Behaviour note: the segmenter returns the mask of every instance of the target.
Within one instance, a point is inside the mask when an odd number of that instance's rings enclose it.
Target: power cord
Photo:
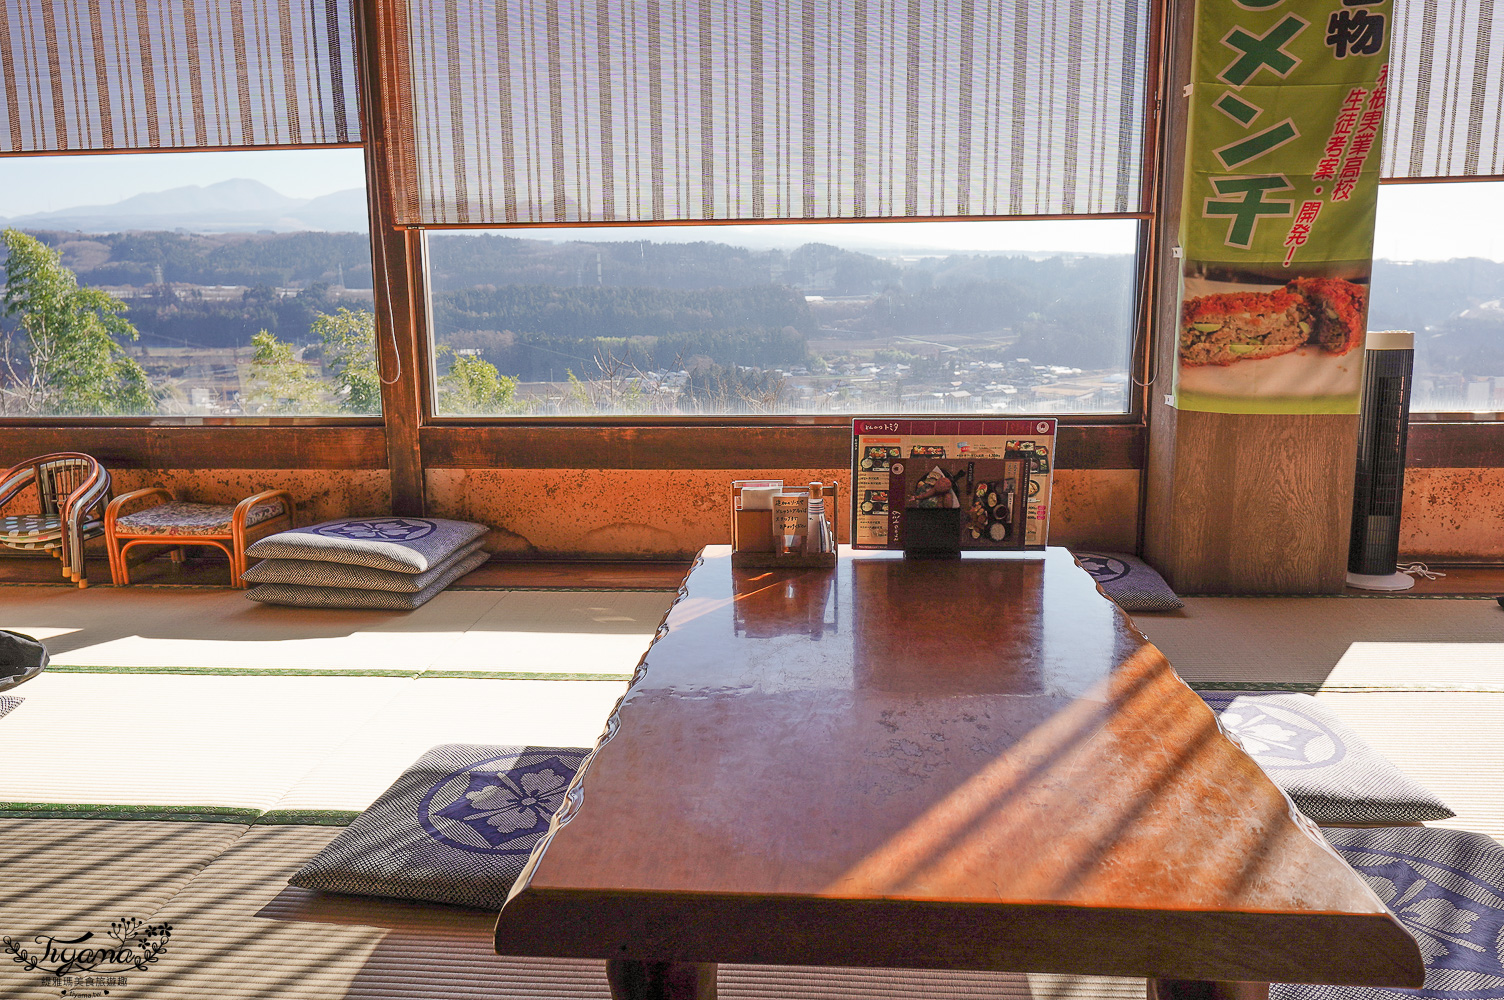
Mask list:
[[[1397,572],[1429,580],[1433,580],[1447,576],[1444,572],[1430,570],[1425,563],[1415,562],[1410,564],[1397,566]]]

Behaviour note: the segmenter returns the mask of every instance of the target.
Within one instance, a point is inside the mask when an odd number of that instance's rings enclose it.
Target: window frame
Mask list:
[[[148,468],[388,468],[392,474],[394,511],[421,509],[425,470],[458,467],[769,468],[810,463],[843,467],[848,463],[850,415],[499,417],[438,416],[433,410],[427,279],[421,254],[422,232],[390,225],[395,176],[383,148],[380,92],[395,85],[390,69],[400,68],[401,27],[388,22],[381,3],[361,3],[356,24],[362,142],[337,145],[364,150],[376,299],[378,357],[383,380],[380,416],[110,417],[0,417],[11,454],[24,455],[53,447],[53,441],[91,447],[103,457]],[[1142,469],[1145,462],[1150,336],[1155,297],[1153,249],[1159,224],[1165,39],[1168,0],[1151,0],[1146,28],[1146,91],[1142,180],[1137,213],[1014,218],[1138,219],[1128,410],[1120,414],[1056,414],[1066,441],[1062,468]]]
[[[1468,425],[1497,423],[1504,424],[1504,410],[1492,411],[1448,410],[1428,410],[1410,413],[1410,422],[1413,427],[1420,424],[1435,425]],[[1470,175],[1462,177],[1424,177],[1380,178],[1380,186],[1455,184],[1486,182],[1504,183],[1504,174],[1494,175]],[[1468,432],[1459,432],[1458,445],[1465,448],[1464,442],[1472,439]],[[1488,463],[1483,467],[1504,467],[1504,457]],[[1504,435],[1499,439],[1504,442]]]

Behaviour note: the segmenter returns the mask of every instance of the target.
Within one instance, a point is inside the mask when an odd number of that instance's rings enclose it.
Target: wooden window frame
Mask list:
[[[371,71],[389,63],[394,26],[384,25],[378,3],[358,4],[360,91],[376,292],[378,357],[383,378],[381,417],[165,418],[0,418],[0,461],[7,465],[31,455],[60,450],[85,450],[107,464],[154,469],[386,469],[391,477],[394,513],[420,513],[425,507],[424,473],[430,468],[763,469],[796,467],[843,468],[849,464],[849,416],[597,418],[439,418],[432,413],[426,303],[420,232],[391,227],[391,175],[383,149],[378,88],[396,85],[392,75]],[[1059,469],[1142,470],[1147,450],[1146,405],[1149,391],[1149,318],[1153,313],[1153,257],[1159,206],[1154,203],[1161,141],[1165,0],[1151,5],[1150,72],[1145,190],[1137,253],[1138,273],[1130,412],[1119,415],[1066,415],[1061,418]],[[1412,424],[1408,464],[1413,467],[1504,467],[1504,424],[1427,413]]]

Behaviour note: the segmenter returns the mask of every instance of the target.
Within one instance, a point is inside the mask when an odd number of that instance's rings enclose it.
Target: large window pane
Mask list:
[[[1117,220],[615,227],[431,232],[426,236],[437,413],[441,415],[981,413],[1101,413],[1127,410],[1137,222]]]
[[[7,281],[0,310],[0,414],[4,416],[95,415],[233,416],[377,414],[380,407],[374,348],[372,272],[361,149],[0,158],[0,258]]]
[[[1406,329],[1416,333],[1415,372],[1412,411],[1504,411],[1504,183],[1487,181],[1392,185],[1381,186],[1378,207],[1369,329]]]

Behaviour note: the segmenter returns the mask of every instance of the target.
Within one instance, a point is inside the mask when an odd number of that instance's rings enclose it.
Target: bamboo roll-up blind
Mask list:
[[[293,145],[344,144],[361,141],[351,0],[4,0],[0,5],[0,152],[95,151]]]
[[[389,89],[385,117],[398,185],[394,221],[409,225],[990,215],[1058,215],[1142,212],[1150,24],[1146,0],[489,0],[382,0],[401,85]]]
[[[1504,176],[1504,25],[1495,27],[1495,0],[1395,0],[1391,58],[1381,171],[1385,178]]]

